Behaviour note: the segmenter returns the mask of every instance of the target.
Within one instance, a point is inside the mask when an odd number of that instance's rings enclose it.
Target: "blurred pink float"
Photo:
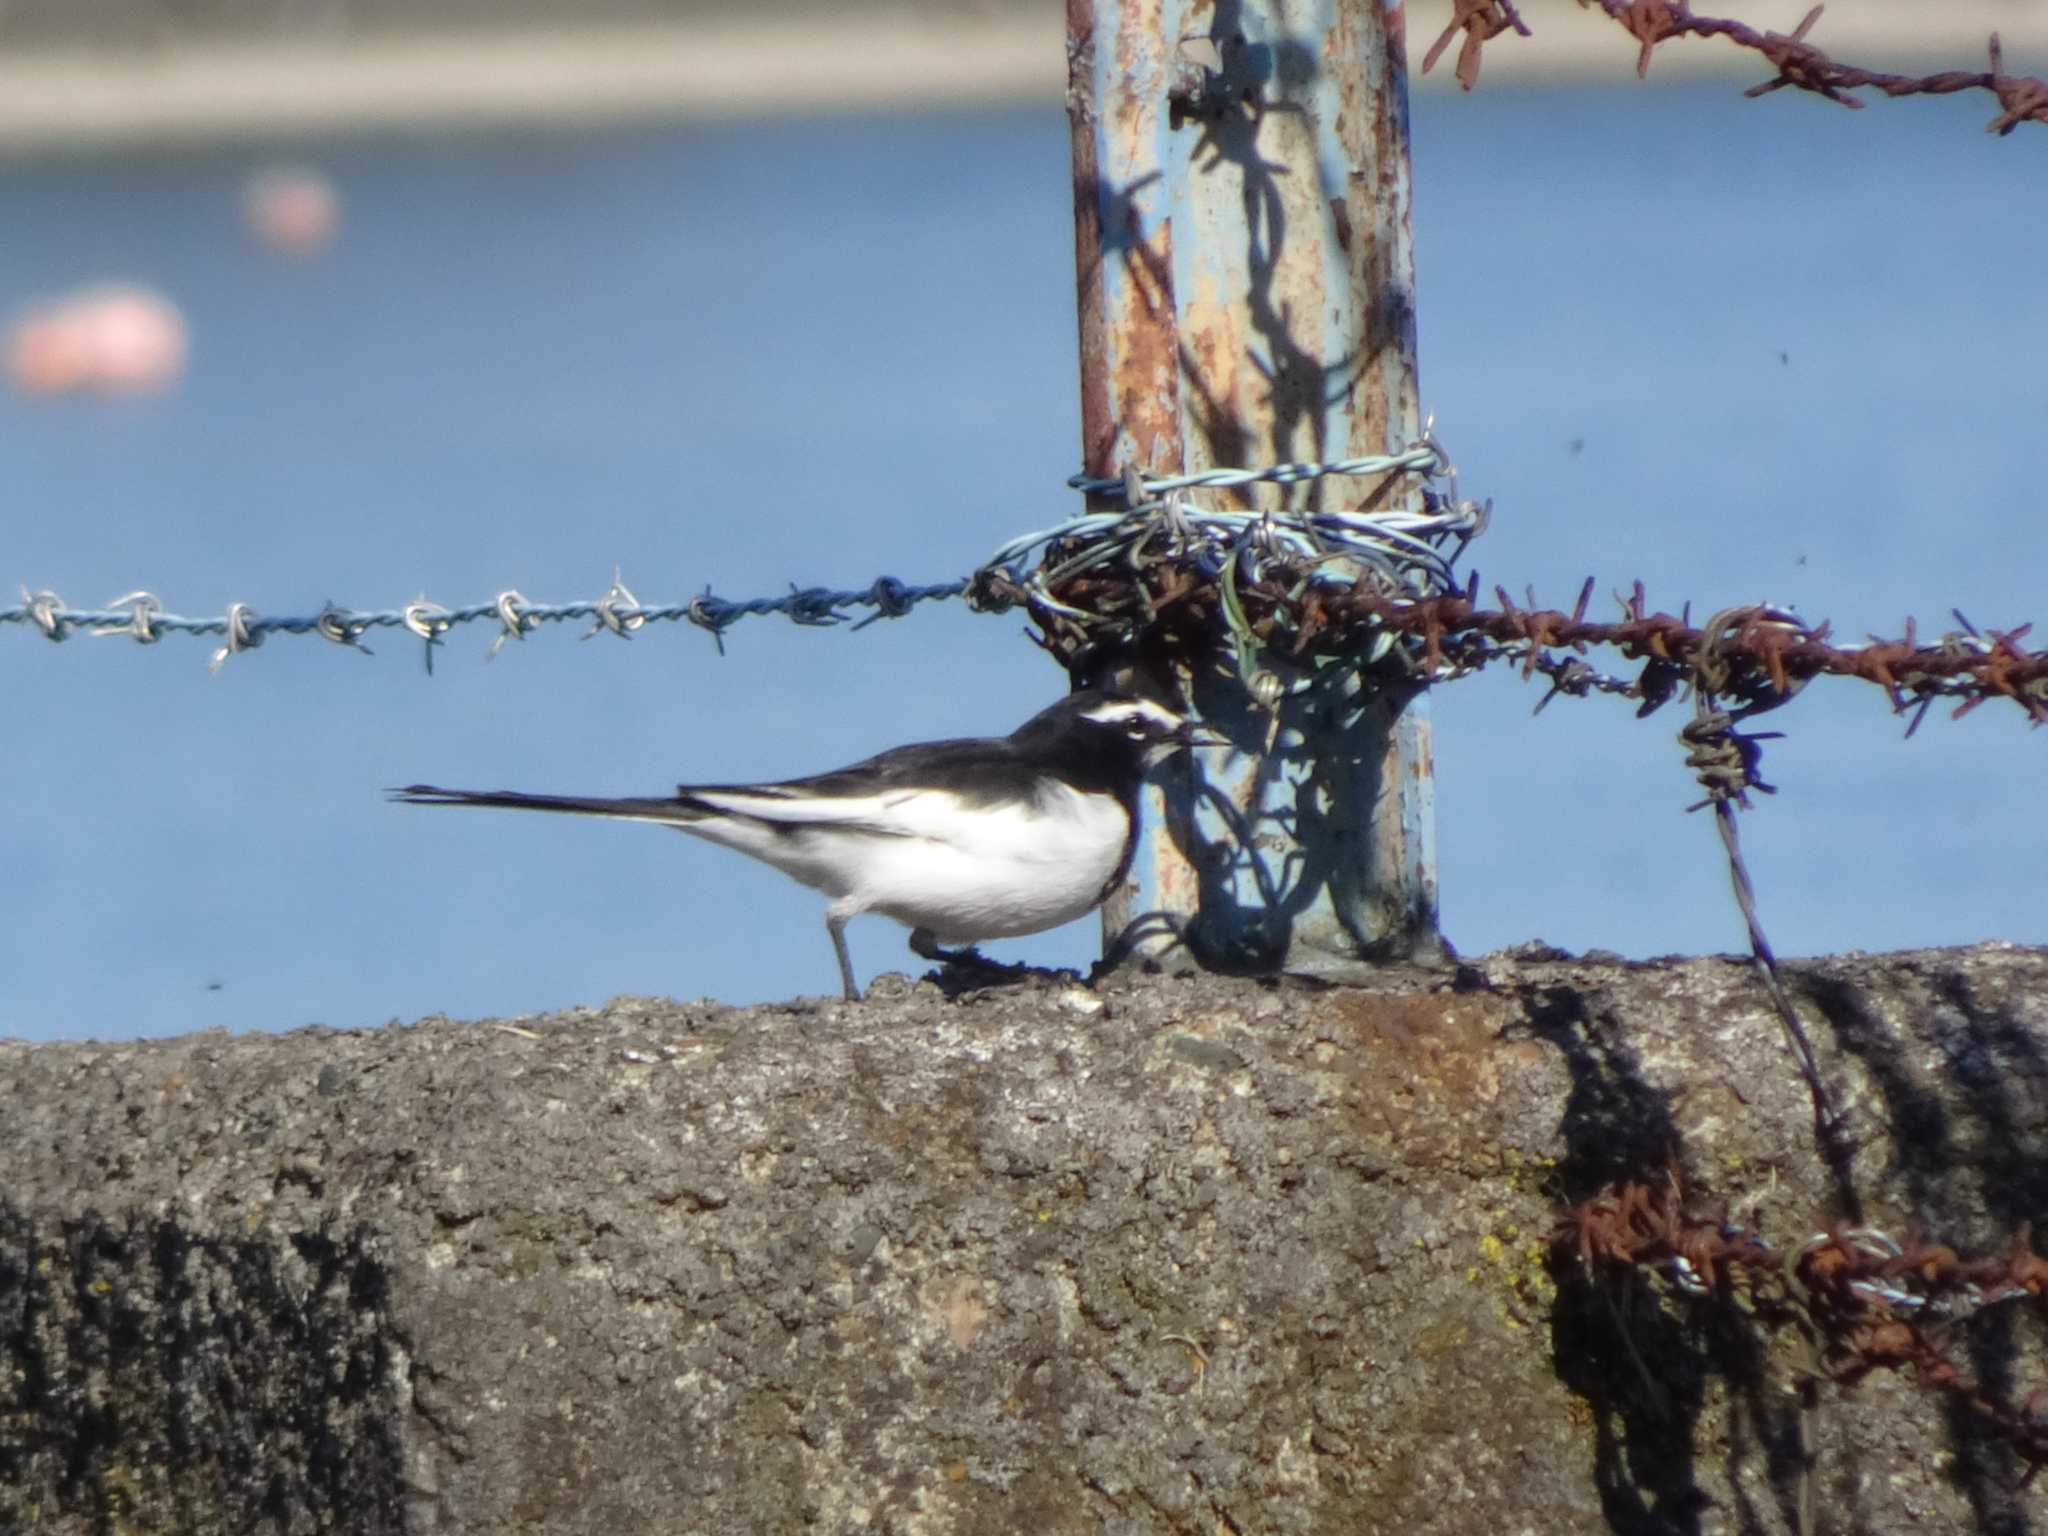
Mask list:
[[[13,324],[6,339],[5,366],[10,383],[23,393],[39,396],[85,393],[129,395],[161,392],[182,374],[187,356],[187,331],[182,315],[165,297],[147,289],[123,284],[91,287],[31,309]]]
[[[276,254],[304,258],[315,254],[331,242],[339,226],[339,201],[331,182],[311,169],[279,167],[251,176],[243,192],[244,221],[262,244]]]

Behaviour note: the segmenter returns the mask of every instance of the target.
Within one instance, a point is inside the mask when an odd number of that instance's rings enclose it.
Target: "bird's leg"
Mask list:
[[[834,947],[842,980],[844,999],[851,1002],[861,1001],[861,994],[856,984],[844,933],[847,917],[828,914],[827,925]]]

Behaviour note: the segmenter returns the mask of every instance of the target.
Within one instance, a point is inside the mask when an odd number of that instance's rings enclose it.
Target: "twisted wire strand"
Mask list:
[[[0,609],[0,624],[30,626],[55,643],[78,633],[103,637],[125,635],[144,645],[178,634],[221,638],[209,664],[214,669],[275,634],[316,636],[369,654],[364,638],[374,630],[401,629],[424,641],[427,668],[448,631],[475,623],[498,625],[489,655],[542,624],[589,620],[586,639],[605,632],[623,639],[650,622],[686,621],[710,633],[723,653],[723,632],[742,618],[780,614],[805,627],[864,626],[904,615],[920,604],[960,597],[985,573],[1003,567],[1020,574],[1025,557],[1061,541],[1086,543],[1080,565],[1117,558],[1160,523],[1204,549],[1204,563],[1216,573],[1241,558],[1254,560],[1263,552],[1319,562],[1343,555],[1372,565],[1400,590],[1439,591],[1449,580],[1449,561],[1436,546],[1447,537],[1469,540],[1484,524],[1485,510],[1468,505],[1448,506],[1427,495],[1425,512],[1275,514],[1201,511],[1167,498],[1181,490],[1267,483],[1291,485],[1333,476],[1448,475],[1450,462],[1432,438],[1393,454],[1323,462],[1294,462],[1252,469],[1218,469],[1148,481],[1134,475],[1111,482],[1075,475],[1068,484],[1092,496],[1127,495],[1136,503],[1124,512],[1096,512],[1007,542],[974,578],[915,585],[885,574],[863,588],[792,587],[786,594],[731,601],[706,591],[683,602],[643,604],[617,573],[602,597],[556,603],[534,603],[512,587],[485,601],[448,608],[423,596],[397,608],[353,609],[331,602],[313,614],[268,615],[239,600],[218,616],[171,613],[150,590],[130,591],[98,608],[71,608],[53,588],[21,589],[20,605]],[[856,621],[849,609],[874,610]]]
[[[402,629],[435,646],[453,628],[489,621],[501,627],[492,650],[542,624],[589,620],[593,625],[584,638],[607,632],[624,639],[649,622],[689,621],[722,641],[723,631],[742,618],[781,613],[800,625],[828,628],[853,619],[847,610],[868,607],[875,611],[852,624],[857,629],[884,617],[900,617],[920,603],[956,598],[966,587],[961,580],[916,586],[886,575],[862,589],[793,588],[785,595],[729,601],[708,591],[682,602],[643,604],[618,577],[602,597],[558,603],[534,603],[512,588],[487,601],[450,608],[422,597],[399,608],[361,610],[330,604],[313,614],[265,615],[238,601],[222,615],[188,616],[167,611],[153,593],[131,592],[98,609],[71,608],[52,589],[23,590],[19,606],[0,609],[0,623],[29,625],[54,642],[78,633],[100,636],[123,635],[150,644],[170,633],[222,637],[213,661],[214,667],[272,634],[317,635],[333,643],[368,652],[362,639],[373,630]]]
[[[1093,497],[1122,499],[1124,508],[1087,512],[1009,541],[996,549],[975,575],[973,591],[987,591],[989,578],[999,572],[1046,607],[1068,612],[1050,589],[1088,570],[1115,563],[1142,564],[1150,546],[1189,560],[1206,576],[1229,582],[1239,573],[1255,582],[1268,560],[1309,567],[1310,579],[1350,586],[1361,564],[1377,572],[1390,590],[1422,598],[1454,588],[1453,564],[1459,553],[1487,525],[1488,507],[1456,499],[1452,461],[1432,436],[1423,441],[1390,454],[1320,462],[1292,462],[1256,470],[1218,469],[1154,479],[1130,473],[1120,479],[1073,477],[1068,485]],[[1403,477],[1423,482],[1422,507],[1361,511],[1214,509],[1191,506],[1176,493],[1266,483],[1286,485],[1335,476],[1364,478]],[[1429,488],[1439,479],[1450,482],[1448,496]]]

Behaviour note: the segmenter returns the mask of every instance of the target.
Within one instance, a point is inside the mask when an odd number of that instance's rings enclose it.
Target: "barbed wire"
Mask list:
[[[22,589],[20,605],[0,610],[0,625],[19,624],[58,642],[73,634],[124,635],[148,645],[171,633],[219,637],[213,668],[274,634],[311,635],[358,650],[373,629],[407,630],[432,651],[454,627],[496,624],[491,654],[543,623],[590,621],[585,638],[607,632],[624,639],[649,622],[688,621],[717,639],[740,618],[779,613],[804,626],[871,623],[962,594],[983,611],[1025,605],[1044,633],[1033,637],[1078,673],[1101,650],[1134,647],[1169,629],[1190,645],[1219,630],[1253,684],[1260,655],[1407,668],[1419,681],[1448,681],[1500,662],[1551,680],[1539,711],[1561,694],[1629,696],[1647,716],[1686,685],[1707,638],[1684,617],[1649,611],[1642,583],[1618,598],[1623,617],[1603,624],[1585,616],[1596,583],[1589,576],[1570,613],[1515,602],[1496,585],[1497,609],[1480,606],[1477,571],[1455,587],[1455,561],[1488,520],[1491,505],[1459,499],[1452,461],[1432,436],[1384,455],[1162,477],[1072,478],[1075,490],[1125,503],[1009,540],[971,578],[918,585],[885,575],[863,588],[795,587],[780,595],[730,601],[707,591],[684,601],[644,605],[618,574],[599,598],[538,604],[511,587],[487,601],[450,608],[423,596],[395,608],[355,609],[332,603],[311,614],[265,615],[244,601],[207,617],[173,613],[150,591],[131,591],[96,609],[71,608],[52,588]],[[1815,675],[1854,676],[1881,687],[1914,731],[1937,699],[1957,700],[1957,716],[1999,697],[2018,705],[2035,724],[2048,720],[2048,654],[2019,645],[2032,626],[1984,631],[1956,612],[1959,629],[1923,646],[1909,618],[1902,637],[1834,647],[1827,623],[1809,627],[1785,610],[1757,608],[1746,622],[1712,640],[1728,693],[1740,703],[1787,697]],[[1349,511],[1216,510],[1189,505],[1180,492],[1338,478],[1379,478],[1366,501],[1379,502],[1393,483],[1414,483],[1421,506]],[[1582,654],[1601,645],[1643,665],[1632,679],[1592,668]]]
[[[1689,623],[1690,603],[1677,615],[1650,609],[1642,581],[1615,595],[1622,617],[1605,623],[1586,617],[1597,583],[1588,576],[1571,611],[1542,608],[1531,591],[1520,605],[1496,584],[1496,608],[1480,605],[1480,574],[1469,571],[1463,589],[1419,597],[1394,591],[1370,569],[1346,583],[1284,549],[1246,541],[1221,573],[1211,555],[1191,556],[1176,513],[1163,505],[1146,513],[1151,525],[1118,524],[1120,558],[1083,559],[1086,550],[1054,539],[1036,573],[992,565],[977,573],[968,590],[969,602],[988,609],[1024,605],[1042,628],[1038,641],[1076,672],[1086,672],[1106,653],[1142,650],[1170,634],[1186,649],[1210,635],[1288,660],[1353,666],[1390,657],[1419,681],[1442,682],[1503,662],[1553,682],[1539,709],[1559,695],[1615,694],[1638,700],[1638,715],[1650,714],[1684,689],[1710,644],[1708,632]],[[1744,706],[1769,698],[1788,698],[1816,676],[1854,677],[1881,689],[1912,735],[1938,700],[1956,700],[1956,718],[1997,699],[2012,703],[2036,725],[2048,722],[2048,653],[2021,646],[2033,625],[1983,630],[1955,610],[1957,628],[1924,645],[1912,617],[1898,637],[1835,646],[1830,623],[1809,625],[1781,606],[1752,605],[1745,623],[1712,636],[1711,649],[1723,691]],[[1593,647],[1607,647],[1643,667],[1632,680],[1596,670],[1580,658]],[[1394,647],[1395,637],[1420,643]]]
[[[1216,468],[1163,478],[1146,478],[1131,465],[1118,478],[1096,478],[1077,473],[1066,481],[1070,488],[1092,496],[1120,497],[1133,510],[1181,490],[1238,488],[1259,483],[1292,485],[1332,476],[1371,477],[1411,474],[1426,476],[1450,470],[1450,462],[1439,444],[1427,435],[1422,442],[1391,454],[1330,461],[1303,461],[1283,463],[1258,469]]]
[[[1183,566],[1215,587],[1232,614],[1237,576],[1277,563],[1300,573],[1301,583],[1371,581],[1376,589],[1420,597],[1452,588],[1456,556],[1485,528],[1489,509],[1455,499],[1455,471],[1440,444],[1430,436],[1390,454],[1326,462],[1288,463],[1256,471],[1221,469],[1150,480],[1131,469],[1119,480],[1074,477],[1068,484],[1095,497],[1123,500],[1122,510],[1082,513],[1054,527],[1017,537],[997,549],[970,582],[969,601],[988,610],[1002,606],[998,592],[1027,592],[1035,610],[1061,611],[1085,623],[1088,612],[1065,609],[1054,590],[1099,568],[1115,567],[1137,574],[1156,562]],[[1185,490],[1235,488],[1258,482],[1292,484],[1335,476],[1382,479],[1369,500],[1379,501],[1392,483],[1411,478],[1422,486],[1420,511],[1402,507],[1352,510],[1213,509],[1194,506],[1175,493]],[[1430,488],[1439,477],[1452,487],[1448,498]]]
[[[1847,1143],[1847,1127],[1834,1110],[1812,1046],[1781,977],[1778,962],[1759,915],[1753,883],[1742,852],[1736,811],[1750,809],[1749,791],[1776,794],[1761,774],[1762,743],[1783,733],[1738,731],[1739,722],[1788,702],[1797,688],[1752,693],[1738,708],[1722,708],[1722,698],[1735,684],[1734,668],[1722,657],[1722,644],[1743,632],[1772,628],[1796,635],[1807,631],[1795,614],[1765,605],[1722,610],[1707,621],[1690,680],[1695,706],[1694,718],[1678,733],[1689,766],[1705,792],[1705,798],[1686,808],[1688,813],[1711,808],[1728,868],[1733,894],[1745,924],[1754,970],[1772,1005],[1810,1098],[1816,1146],[1835,1180],[1838,1197],[1854,1219],[1860,1219],[1860,1203],[1851,1174],[1852,1150]]]
[[[247,602],[233,602],[222,615],[190,616],[170,612],[151,590],[130,591],[95,609],[73,609],[52,588],[22,589],[20,606],[0,609],[0,625],[21,624],[57,642],[76,634],[123,635],[149,645],[171,634],[218,636],[223,642],[210,659],[213,670],[274,634],[311,635],[369,654],[364,637],[378,628],[408,631],[424,643],[427,668],[447,632],[463,625],[494,622],[500,627],[488,654],[543,623],[590,620],[584,639],[606,632],[625,639],[648,622],[686,621],[711,633],[723,654],[723,632],[741,618],[779,613],[802,625],[825,628],[849,621],[853,607],[874,609],[851,628],[907,614],[916,604],[960,597],[970,586],[966,578],[915,586],[885,575],[862,589],[793,588],[785,595],[728,601],[707,591],[684,602],[643,604],[616,571],[610,588],[598,599],[536,604],[516,588],[503,590],[491,600],[452,608],[422,596],[400,607],[364,610],[330,603],[314,614],[263,615]],[[1134,511],[1089,514],[1010,542],[996,557],[1019,567],[1029,552],[1084,535],[1103,539],[1103,560],[1119,550],[1120,526],[1156,512],[1175,518],[1194,543],[1255,535],[1308,554],[1344,554],[1369,563],[1402,582],[1411,571],[1426,573],[1417,591],[1439,590],[1449,580],[1449,566],[1430,542],[1450,534],[1467,540],[1483,527],[1484,510],[1300,514],[1197,511],[1166,499],[1182,489],[1242,487],[1258,483],[1293,485],[1334,477],[1427,478],[1451,469],[1440,445],[1430,440],[1390,454],[1324,462],[1294,462],[1253,469],[1220,468],[1148,481],[1134,472],[1114,481],[1073,476],[1068,485],[1094,497],[1125,496]]]
[[[1136,582],[1146,625],[1161,621],[1161,608],[1144,596],[1147,571],[1170,569],[1176,597],[1204,589],[1217,595],[1241,677],[1268,706],[1285,690],[1273,670],[1259,666],[1260,645],[1240,600],[1240,585],[1281,569],[1288,572],[1295,600],[1312,587],[1357,587],[1415,599],[1443,594],[1456,587],[1455,561],[1489,521],[1491,506],[1460,499],[1450,457],[1426,425],[1421,440],[1386,455],[1279,465],[1258,471],[1216,470],[1149,480],[1129,466],[1120,480],[1073,477],[1070,487],[1125,504],[1121,510],[1085,513],[1002,545],[971,578],[967,594],[971,607],[997,612],[1022,601],[1048,631],[1056,625],[1078,638],[1095,626],[1102,615],[1088,606],[1072,607],[1058,594],[1101,571]],[[1257,482],[1289,484],[1333,476],[1378,479],[1360,509],[1217,509],[1195,506],[1177,493],[1190,489],[1231,489]],[[1417,486],[1420,508],[1380,505],[1394,487],[1410,480]],[[1081,671],[1079,655],[1062,655],[1072,671]]]
[[[1659,1275],[1686,1297],[1717,1300],[1765,1327],[1796,1326],[1813,1346],[1818,1371],[1837,1386],[1849,1388],[1877,1369],[1904,1369],[1925,1389],[1946,1394],[1990,1426],[2027,1464],[2026,1482],[2048,1463],[2048,1417],[2035,1397],[2017,1405],[1959,1370],[1947,1353],[1955,1326],[1993,1307],[2048,1296],[2048,1259],[2033,1251],[2031,1227],[2022,1223],[2004,1255],[1965,1260],[1952,1247],[1912,1236],[1902,1240],[1872,1226],[1828,1227],[1788,1251],[1775,1246],[1755,1229],[1718,1214],[1688,1212],[1681,1179],[1674,1170],[1662,1184],[1620,1181],[1561,1213],[1554,1242],[1595,1280],[1635,1270]]]
[[[1949,71],[1923,76],[1904,76],[1837,62],[1807,38],[1825,8],[1816,4],[1790,34],[1761,31],[1737,20],[1695,15],[1684,0],[1580,0],[1596,6],[1638,42],[1637,76],[1645,78],[1656,47],[1682,37],[1720,37],[1762,56],[1776,74],[1745,92],[1751,98],[1788,87],[1813,93],[1855,110],[1865,105],[1849,91],[1871,88],[1892,97],[1983,90],[1994,95],[2002,108],[1986,130],[2003,136],[2027,120],[2048,124],[2048,80],[2004,73],[1999,34],[1989,36],[1989,72]],[[1511,0],[1453,0],[1451,20],[1424,57],[1422,71],[1428,73],[1455,37],[1464,36],[1454,74],[1464,90],[1477,84],[1484,44],[1506,31],[1532,36]]]
[[[866,607],[876,611],[851,625],[856,630],[881,619],[903,616],[919,603],[956,598],[966,589],[964,580],[914,586],[887,575],[860,589],[797,588],[784,595],[733,601],[705,592],[684,602],[643,605],[616,571],[610,588],[598,599],[553,603],[532,603],[518,589],[506,589],[488,602],[449,608],[423,596],[396,609],[357,610],[330,603],[315,614],[278,617],[260,614],[245,602],[232,603],[221,616],[190,617],[172,613],[149,591],[129,592],[98,609],[72,609],[52,589],[21,590],[21,606],[0,609],[0,624],[28,625],[54,642],[78,632],[99,636],[125,635],[147,645],[169,634],[220,636],[224,641],[209,663],[216,672],[232,656],[257,646],[270,634],[311,635],[369,654],[362,637],[376,629],[404,629],[425,642],[428,671],[436,648],[450,629],[473,623],[496,622],[501,628],[488,653],[494,656],[507,639],[521,639],[539,624],[591,619],[585,639],[607,632],[622,639],[649,622],[686,621],[710,632],[723,654],[723,632],[741,618],[780,613],[801,626],[830,627],[849,621],[848,609]]]
[[[1985,633],[1956,613],[1962,629],[1924,647],[1910,618],[1903,639],[1831,646],[1828,625],[1810,626],[1789,609],[1763,603],[1723,609],[1697,629],[1681,616],[1650,612],[1642,582],[1618,597],[1623,617],[1604,624],[1586,618],[1596,583],[1588,577],[1570,613],[1516,604],[1499,586],[1496,610],[1479,606],[1479,574],[1454,587],[1451,561],[1486,521],[1486,510],[1423,486],[1423,509],[1358,531],[1361,553],[1331,551],[1313,539],[1313,516],[1276,537],[1271,514],[1193,512],[1175,498],[1147,499],[1151,488],[1134,484],[1123,495],[1131,510],[1086,516],[1004,547],[972,580],[968,600],[987,609],[1023,604],[1041,627],[1037,640],[1079,677],[1130,657],[1202,668],[1230,654],[1252,701],[1271,711],[1283,696],[1339,671],[1375,672],[1380,683],[1402,686],[1451,680],[1502,662],[1551,679],[1538,711],[1561,694],[1633,696],[1644,717],[1684,690],[1694,697],[1694,714],[1679,736],[1706,796],[1690,809],[1711,807],[1754,965],[1812,1101],[1816,1145],[1848,1209],[1856,1207],[1846,1124],[1836,1116],[1806,1030],[1782,982],[1743,855],[1735,812],[1750,806],[1749,792],[1775,793],[1761,775],[1762,743],[1780,733],[1738,731],[1738,722],[1790,701],[1812,677],[1833,672],[1883,686],[1896,712],[1911,712],[1909,736],[1938,698],[1956,698],[1958,716],[1993,698],[2009,698],[2037,725],[2048,720],[2048,655],[2020,647],[2031,626]],[[1644,665],[1633,681],[1596,670],[1578,654],[1605,645]],[[1428,479],[1449,465],[1440,453],[1435,466],[1414,460],[1409,471]],[[1283,659],[1308,675],[1290,686],[1281,681]]]

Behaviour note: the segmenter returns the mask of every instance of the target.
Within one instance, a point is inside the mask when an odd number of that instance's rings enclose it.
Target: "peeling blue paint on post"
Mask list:
[[[1164,29],[1174,24],[1179,0],[1127,0],[1121,9],[1109,0],[1068,0],[1070,84],[1068,106],[1072,129],[1085,469],[1114,478],[1128,462],[1158,474],[1179,469],[1181,460],[1178,378],[1173,342],[1172,223],[1161,167],[1169,134]]]
[[[1086,472],[1112,478],[1130,461],[1153,474],[1387,451],[1418,437],[1401,10],[1368,0],[1068,0]],[[1105,941],[1171,960],[1178,953],[1224,968],[1341,974],[1378,959],[1438,958],[1428,712],[1413,690],[1362,685],[1358,672],[1261,657],[1269,685],[1286,688],[1275,716],[1255,703],[1232,666],[1146,681],[1179,691],[1236,746],[1171,763],[1144,793],[1145,823],[1129,883],[1105,907]],[[1336,494],[1337,481],[1197,493],[1207,505],[1300,506]]]

